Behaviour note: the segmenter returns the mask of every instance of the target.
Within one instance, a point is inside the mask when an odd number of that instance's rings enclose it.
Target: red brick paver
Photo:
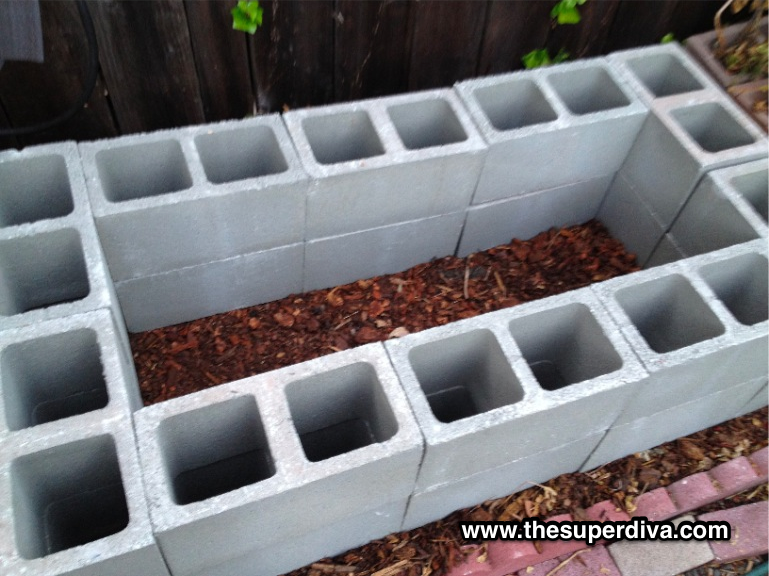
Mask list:
[[[719,500],[723,497],[713,484],[709,475],[704,472],[700,472],[687,477],[672,484],[668,487],[668,491],[672,500],[675,504],[679,514],[691,511]]]
[[[720,491],[726,494],[735,494],[752,488],[762,483],[762,477],[761,479],[747,457],[742,456],[721,464],[712,469],[709,473],[712,479],[718,483],[718,487]]]
[[[655,521],[659,521],[669,519],[677,515],[677,509],[670,496],[665,488],[657,488],[638,497],[635,502],[636,506],[636,510],[632,513],[632,517],[646,517],[650,520]]]
[[[732,537],[730,541],[711,541],[710,545],[718,561],[726,563],[761,555],[767,553],[769,537],[769,504],[766,500],[726,510],[718,511],[701,515],[698,519],[705,521],[727,521],[732,527]]]
[[[546,576],[563,563],[562,567],[557,572],[557,576],[622,576],[605,546],[598,545],[594,547],[539,564],[529,571],[525,569],[518,572],[516,576]]]

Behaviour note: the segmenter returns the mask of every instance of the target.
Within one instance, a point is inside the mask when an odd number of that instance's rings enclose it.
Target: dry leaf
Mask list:
[[[292,327],[295,322],[295,317],[292,315],[281,311],[273,315],[273,319],[282,327]]]
[[[705,459],[705,454],[703,450],[695,443],[691,440],[686,438],[681,438],[678,442],[679,447],[682,453],[688,458],[699,461]]]
[[[399,338],[407,335],[410,334],[409,330],[402,326],[396,328],[389,333],[388,338]]]
[[[336,307],[340,307],[344,305],[344,299],[338,294],[336,292],[338,288],[333,288],[326,296],[326,300],[331,306]]]

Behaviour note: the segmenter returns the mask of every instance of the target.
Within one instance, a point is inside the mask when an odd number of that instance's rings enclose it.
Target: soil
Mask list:
[[[527,241],[519,240],[462,258],[446,257],[416,266],[404,272],[362,280],[342,286],[287,297],[280,300],[130,336],[130,340],[143,398],[146,405],[364,344],[384,340],[586,286],[592,283],[639,270],[634,255],[626,252],[622,244],[611,237],[601,222],[591,221],[583,225],[545,232]]]

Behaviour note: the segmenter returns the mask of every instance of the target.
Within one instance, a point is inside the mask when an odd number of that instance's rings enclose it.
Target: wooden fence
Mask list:
[[[0,139],[0,149],[68,139],[83,140],[240,117],[256,111],[267,112],[451,85],[460,79],[520,69],[522,54],[547,46],[553,53],[563,47],[574,59],[657,42],[668,32],[680,39],[712,27],[712,18],[723,0],[589,0],[581,9],[583,21],[576,25],[553,27],[549,13],[556,0],[452,0],[263,0],[264,24],[253,37],[231,29],[231,1],[179,0],[130,1],[90,0],[89,5],[98,38],[101,69],[95,89],[85,109],[61,127],[29,136]],[[0,126],[24,126],[46,120],[65,110],[78,98],[86,72],[87,42],[74,0],[42,1],[41,6],[45,48],[45,63],[7,62],[0,72]]]

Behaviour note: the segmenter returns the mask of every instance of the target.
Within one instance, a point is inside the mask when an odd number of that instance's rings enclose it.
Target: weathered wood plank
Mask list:
[[[677,0],[667,0],[663,1],[655,0],[624,0],[619,7],[604,48],[605,52],[609,52],[651,44],[659,42],[662,37],[670,31],[671,23],[677,4]],[[685,4],[695,4],[690,1]]]
[[[182,0],[156,0],[152,2],[131,0],[116,2],[90,1],[100,48],[100,60],[120,129],[125,133],[159,129],[204,122],[203,109],[184,8]]]
[[[532,50],[544,47],[550,30],[550,11],[552,7],[549,2],[535,1],[521,1],[493,0],[490,4],[482,47],[477,70],[479,76],[505,72],[522,68],[521,58]]]
[[[475,76],[480,52],[488,3],[477,1],[428,1],[414,4],[415,16],[414,31],[408,84],[410,91],[437,87],[449,87],[456,81]]]
[[[243,117],[253,111],[254,97],[252,91],[246,35],[232,29],[231,3],[211,0],[184,0],[191,41],[206,122]]]
[[[364,2],[357,0],[338,0],[336,4],[335,48],[334,101],[345,101],[405,92],[408,87],[407,65],[411,42],[409,22],[410,2],[383,0]]]
[[[20,146],[17,141],[15,137],[10,136],[0,137],[0,151],[11,148],[19,148]],[[0,106],[0,129],[11,128],[7,118],[6,114],[1,105]]]
[[[330,103],[333,99],[334,85],[334,0],[320,0],[309,2],[292,2],[267,0],[261,3],[264,8],[263,25],[249,41],[251,48],[251,64],[257,87],[259,108],[263,111],[278,111],[287,106],[291,108]]]
[[[49,121],[70,108],[80,98],[87,74],[88,44],[76,5],[71,1],[47,1],[41,3],[41,19],[44,43],[44,63],[16,62],[6,62],[0,72],[0,100],[7,115],[7,122],[14,127],[22,127]],[[71,119],[60,126],[41,132],[16,138],[20,146],[68,139],[87,140],[116,135],[117,130],[104,94],[105,89],[102,81],[98,79],[87,105]]]
[[[620,4],[619,0],[595,0],[579,6],[581,21],[575,25],[559,25],[552,29],[547,44],[553,54],[562,48],[570,54],[569,60],[601,55],[608,39],[612,24],[617,14]]]

